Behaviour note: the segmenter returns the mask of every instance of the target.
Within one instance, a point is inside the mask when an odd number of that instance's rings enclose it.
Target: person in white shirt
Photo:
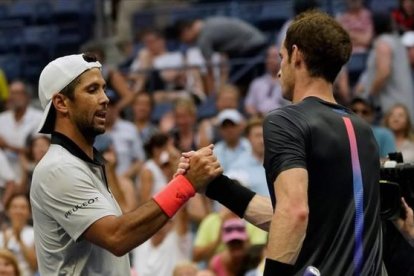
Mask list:
[[[131,169],[135,166],[139,166],[145,159],[145,155],[141,139],[138,131],[132,122],[120,118],[119,111],[116,107],[117,104],[120,99],[113,90],[108,89],[106,92],[107,97],[109,98],[109,102],[106,119],[106,124],[107,132],[111,137],[117,157],[117,165],[116,170],[118,174],[122,175]]]
[[[8,102],[8,109],[0,114],[0,147],[4,150],[11,165],[17,177],[21,178],[21,171],[18,157],[19,153],[23,151],[28,136],[36,132],[37,127],[40,123],[42,116],[42,112],[30,106],[30,100],[31,96],[26,84],[22,81],[18,80],[11,83],[9,87],[10,96]]]
[[[0,225],[4,217],[3,218],[4,212],[4,206],[7,201],[8,201],[15,189],[16,181],[16,177],[10,165],[4,152],[0,149],[0,200],[1,198],[0,205]]]
[[[29,200],[26,194],[16,193],[10,199],[6,206],[6,211],[10,221],[10,226],[0,233],[0,247],[8,249],[16,256],[21,274],[23,276],[33,276],[37,270],[37,265],[36,254],[34,244],[34,232],[32,227],[28,223],[31,215],[30,210]]]
[[[259,115],[263,115],[272,110],[289,104],[289,102],[282,97],[280,82],[277,76],[280,66],[280,61],[278,49],[274,46],[268,47],[266,58],[266,72],[264,75],[254,79],[250,86],[244,103],[246,112],[252,116]]]
[[[173,272],[176,265],[184,261],[190,260],[192,247],[192,235],[188,228],[188,219],[187,208],[184,208],[179,211],[174,219],[165,225],[150,239],[133,251],[133,266],[139,276],[150,276],[154,275],[163,276],[168,276],[173,275]]]

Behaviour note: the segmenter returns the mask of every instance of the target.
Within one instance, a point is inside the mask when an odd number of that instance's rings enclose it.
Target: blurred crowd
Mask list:
[[[106,173],[111,190],[124,212],[131,211],[157,193],[174,175],[181,152],[190,151],[214,143],[214,152],[223,167],[225,174],[261,195],[268,195],[263,162],[264,151],[262,121],[268,111],[290,104],[283,99],[277,75],[280,63],[279,52],[289,21],[269,39],[262,31],[249,23],[233,17],[209,17],[202,19],[177,21],[176,34],[182,45],[178,50],[170,51],[164,30],[146,29],[136,35],[138,41],[124,41],[118,45],[126,58],[119,67],[107,64],[105,48],[97,42],[88,43],[80,50],[94,53],[103,65],[102,73],[107,83],[107,95],[110,100],[107,117],[107,132],[96,139],[95,147],[104,154],[106,161]],[[349,64],[343,68],[335,84],[335,94],[338,102],[348,107],[371,125],[380,150],[382,161],[387,159],[390,152],[402,152],[404,162],[414,162],[414,144],[412,128],[414,113],[414,0],[400,0],[398,8],[387,13],[374,14],[363,5],[363,0],[344,0],[347,8],[335,17],[349,33],[353,44],[353,53]],[[205,275],[261,275],[267,234],[242,220],[225,208],[201,195],[196,195],[173,219],[148,241],[131,252],[131,275]],[[50,146],[50,137],[36,133],[42,114],[37,108],[37,92],[23,80],[10,80],[1,91],[2,109],[0,121],[0,249],[0,270],[9,275],[34,275],[37,269],[29,197],[31,177],[34,168]],[[303,1],[295,0],[294,14],[317,7],[317,1]],[[234,74],[241,76],[232,80]]]

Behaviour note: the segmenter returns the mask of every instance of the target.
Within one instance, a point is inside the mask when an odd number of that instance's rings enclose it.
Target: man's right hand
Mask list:
[[[202,189],[212,180],[216,177],[223,173],[223,171],[217,159],[213,154],[213,145],[209,145],[209,146],[202,148],[194,153],[190,158],[189,163],[188,169],[186,173],[186,177],[192,184],[197,191]]]

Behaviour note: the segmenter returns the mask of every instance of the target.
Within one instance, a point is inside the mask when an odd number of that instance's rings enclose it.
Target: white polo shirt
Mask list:
[[[85,240],[82,235],[87,228],[100,218],[111,215],[120,216],[122,213],[117,203],[109,190],[104,172],[103,159],[95,150],[94,155],[95,159],[91,160],[75,143],[65,136],[55,132],[52,136],[52,143],[48,151],[34,170],[30,195],[34,222],[35,244],[40,275],[129,275],[130,269],[128,255],[117,257],[108,251]]]

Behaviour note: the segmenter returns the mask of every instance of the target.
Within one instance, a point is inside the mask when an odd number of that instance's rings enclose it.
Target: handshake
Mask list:
[[[215,156],[214,157],[213,151],[214,145],[210,145],[200,149],[196,151],[184,152],[181,157],[178,166],[178,168],[174,176],[181,175],[185,175],[188,180],[193,186],[196,191],[203,190],[207,185],[211,181],[223,173],[223,169]]]

